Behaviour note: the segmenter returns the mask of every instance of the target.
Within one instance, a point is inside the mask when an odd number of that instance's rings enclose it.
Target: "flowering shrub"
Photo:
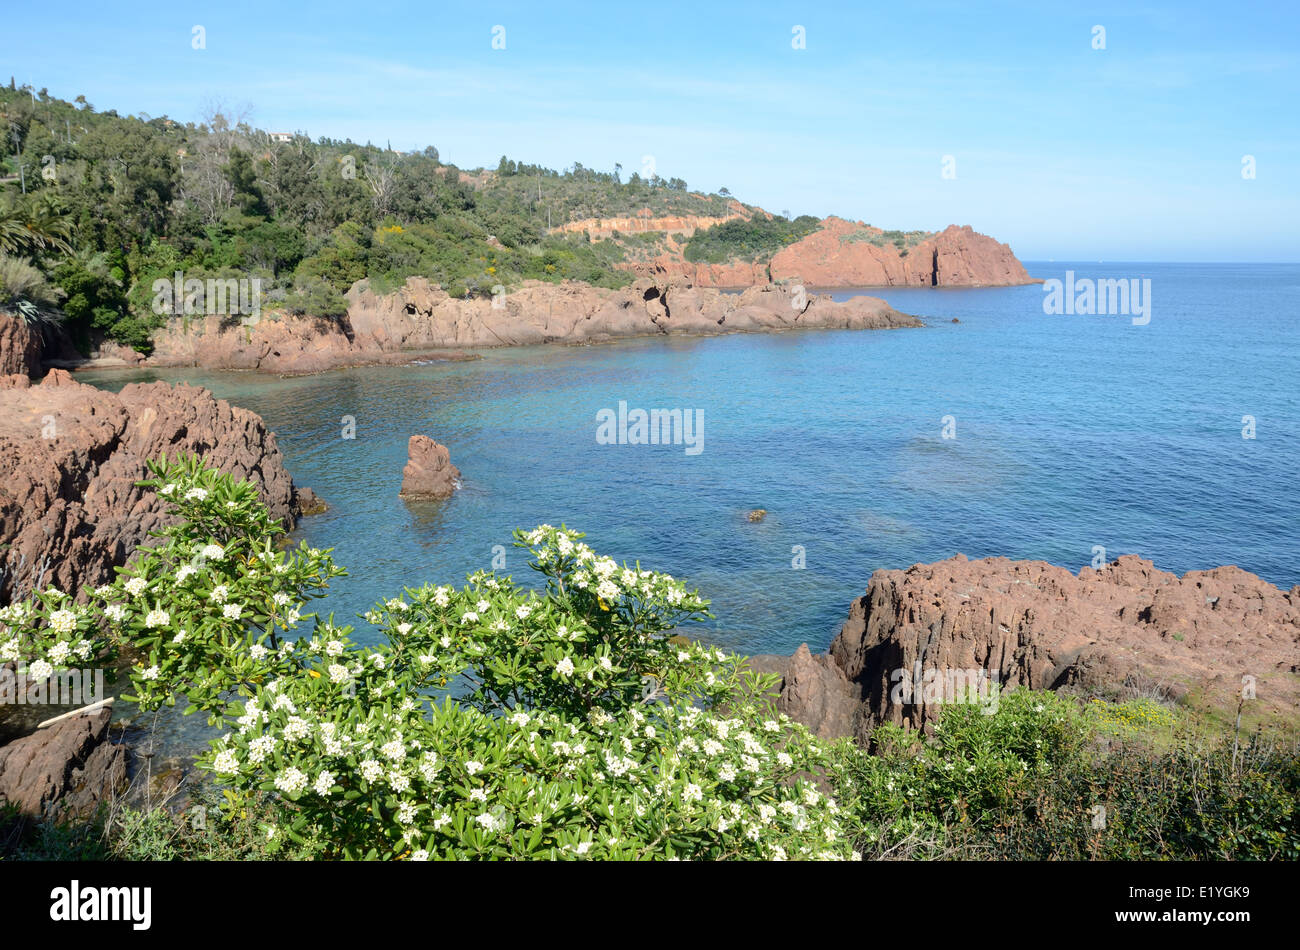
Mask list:
[[[1117,703],[1094,698],[1086,705],[1085,710],[1099,732],[1123,738],[1134,738],[1154,730],[1169,730],[1177,724],[1176,718],[1169,708],[1149,698],[1139,698]]]
[[[352,629],[304,612],[340,571],[325,550],[277,548],[281,531],[251,487],[190,460],[151,464],[152,486],[181,519],[86,606],[55,617],[63,597],[11,609],[4,619],[18,649],[77,651],[119,643],[134,656],[133,690],[144,709],[183,700],[223,731],[200,761],[228,786],[233,807],[261,792],[276,802],[268,837],[322,846],[330,856],[357,858],[853,858],[835,803],[805,778],[825,768],[828,755],[803,727],[771,712],[763,693],[771,681],[745,671],[739,658],[671,634],[676,627],[706,618],[707,602],[674,578],[596,555],[576,532],[547,525],[515,535],[546,583],[536,591],[489,572],[473,574],[465,587],[423,586],[379,604],[365,616],[383,638],[377,647],[354,643]]]

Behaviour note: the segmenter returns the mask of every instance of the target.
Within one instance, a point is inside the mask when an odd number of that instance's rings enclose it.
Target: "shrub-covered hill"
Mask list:
[[[212,108],[200,123],[98,110],[81,95],[69,102],[11,81],[0,96],[0,307],[62,311],[74,339],[84,346],[93,332],[147,350],[150,332],[166,317],[155,312],[153,282],[161,278],[261,278],[267,304],[320,316],[339,316],[346,310],[342,295],[356,280],[369,276],[380,288],[399,285],[409,275],[425,275],[458,295],[490,293],[492,287],[531,278],[553,281],[577,279],[608,288],[627,284],[624,241],[591,241],[583,231],[564,232],[563,225],[592,218],[644,216],[723,217],[756,212],[726,196],[692,193],[681,179],[589,169],[578,162],[561,172],[502,158],[496,169],[465,171],[442,161],[434,146],[405,154],[375,145],[274,133],[252,127],[238,115]]]

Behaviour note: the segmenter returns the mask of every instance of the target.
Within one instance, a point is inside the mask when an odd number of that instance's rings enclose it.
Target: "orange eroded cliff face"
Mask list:
[[[644,208],[634,216],[581,219],[551,228],[552,233],[581,233],[585,231],[594,239],[608,239],[616,233],[624,234],[659,233],[689,237],[697,230],[711,227],[732,220],[750,218],[751,211],[733,200],[728,214],[719,216],[686,215],[654,216],[649,208]]]

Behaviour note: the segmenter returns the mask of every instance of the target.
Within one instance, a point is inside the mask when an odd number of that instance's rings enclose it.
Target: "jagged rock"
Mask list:
[[[807,726],[815,735],[824,738],[836,738],[855,734],[855,720],[860,715],[861,699],[860,691],[845,676],[833,659],[827,654],[812,654],[805,642],[791,657],[761,655],[749,658],[748,664],[755,672],[776,673],[782,678],[777,688],[776,705],[778,710]]]
[[[127,748],[109,740],[108,729],[112,711],[110,706],[75,716],[0,746],[0,800],[14,806],[23,814],[38,818],[59,818],[84,817],[94,813],[98,806],[124,790],[127,784]]]
[[[405,497],[439,498],[450,497],[459,485],[461,473],[450,461],[449,449],[425,435],[412,435],[408,443],[408,461],[403,470],[403,479],[400,494]]]
[[[1044,562],[993,558],[971,561],[959,554],[945,561],[874,573],[864,596],[855,601],[827,656],[802,656],[804,648],[782,669],[773,658],[763,661],[785,678],[780,699],[788,714],[829,735],[852,735],[864,741],[881,721],[928,729],[941,713],[943,702],[929,702],[924,692],[901,698],[894,693],[902,679],[914,684],[917,673],[981,672],[1004,688],[1063,689],[1117,696],[1133,690],[1157,692],[1173,700],[1194,691],[1223,707],[1234,708],[1246,675],[1252,678],[1258,710],[1294,720],[1300,713],[1300,680],[1295,676],[1300,655],[1300,585],[1287,593],[1240,568],[1229,566],[1177,575],[1156,569],[1150,561],[1129,555],[1096,570],[1085,566],[1078,575]],[[846,686],[855,711],[844,713]],[[825,671],[832,665],[844,683]]]
[[[138,545],[165,522],[164,506],[157,497],[134,484],[147,476],[145,460],[196,452],[216,467],[257,484],[273,515],[292,527],[302,507],[273,435],[256,414],[213,397],[207,390],[187,385],[129,384],[117,395],[76,382],[66,371],[55,369],[37,386],[18,374],[0,379],[0,543],[0,603],[25,594],[37,580],[73,592],[114,579],[113,567],[125,564]]]

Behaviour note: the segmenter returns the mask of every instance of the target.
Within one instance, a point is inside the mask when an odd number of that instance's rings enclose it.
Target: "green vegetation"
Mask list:
[[[546,525],[517,534],[545,588],[527,589],[496,573],[477,572],[462,589],[428,584],[382,602],[365,616],[383,642],[363,648],[346,628],[302,613],[341,572],[325,550],[278,547],[281,532],[254,487],[189,460],[150,465],[154,478],[144,483],[168,500],[180,521],[84,604],[55,589],[0,611],[7,636],[0,653],[30,657],[29,670],[59,669],[92,655],[126,651],[133,657],[132,696],[145,710],[179,702],[205,715],[223,734],[199,760],[224,787],[228,824],[238,824],[251,809],[265,809],[264,837],[329,858],[851,858],[835,805],[804,777],[828,765],[826,750],[801,726],[771,712],[765,694],[775,679],[743,672],[743,659],[672,635],[672,630],[706,617],[707,602],[672,578],[596,555],[575,532]],[[144,824],[152,841],[167,828],[157,820]]]
[[[1048,692],[1015,691],[1002,695],[992,716],[973,704],[948,706],[929,740],[888,724],[875,730],[873,754],[844,745],[836,772],[839,798],[865,857],[1150,860],[1294,860],[1300,856],[1300,753],[1295,741],[1259,733],[1242,739],[1234,755],[1232,736],[1205,736],[1175,713],[1148,700],[1080,703],[1072,697]]]
[[[682,626],[707,617],[707,602],[674,578],[596,555],[576,532],[547,525],[516,534],[543,586],[529,589],[491,571],[473,574],[464,587],[424,585],[378,603],[364,618],[374,629],[354,642],[353,630],[305,611],[341,573],[326,550],[288,548],[253,486],[189,459],[151,464],[148,486],[168,501],[178,519],[112,583],[87,592],[83,602],[52,588],[0,610],[0,655],[25,657],[31,672],[54,672],[90,658],[129,657],[133,698],[145,710],[176,703],[205,714],[220,734],[198,761],[215,783],[197,789],[198,812],[117,805],[86,825],[54,826],[0,813],[0,853],[12,857],[255,859],[269,858],[737,858],[1300,859],[1300,746],[1275,734],[1207,735],[1191,716],[1150,696],[1114,702],[1023,689],[945,708],[930,737],[887,724],[873,731],[870,750],[844,740],[826,745],[771,708],[772,679],[746,672],[742,659],[675,634]]]
[[[411,275],[427,276],[457,295],[490,295],[492,287],[527,280],[579,279],[607,287],[623,286],[631,277],[615,266],[624,258],[620,242],[590,242],[584,234],[551,233],[550,229],[580,219],[638,214],[718,215],[728,212],[729,198],[691,193],[681,179],[595,171],[578,163],[561,172],[503,158],[495,171],[464,172],[440,160],[436,147],[410,153],[330,139],[278,141],[228,110],[212,107],[199,124],[97,111],[81,96],[73,103],[13,84],[0,88],[0,253],[37,269],[49,283],[40,302],[7,280],[3,304],[14,309],[24,300],[45,311],[61,302],[72,338],[84,350],[98,334],[148,352],[150,335],[170,314],[154,312],[155,280],[228,277],[260,280],[266,306],[332,318],[346,312],[343,296],[356,281],[369,276],[377,287],[395,288]]]
[[[877,231],[868,227],[840,237],[842,243],[850,243],[865,242],[881,248],[891,243],[901,256],[906,256],[910,249],[932,236],[934,232],[919,230],[908,231],[890,230]]]
[[[782,248],[816,232],[820,227],[820,220],[807,214],[791,220],[777,216],[767,218],[761,215],[745,220],[732,220],[695,232],[686,244],[684,254],[687,260],[693,262],[721,263],[733,259],[754,260],[773,254]]]

